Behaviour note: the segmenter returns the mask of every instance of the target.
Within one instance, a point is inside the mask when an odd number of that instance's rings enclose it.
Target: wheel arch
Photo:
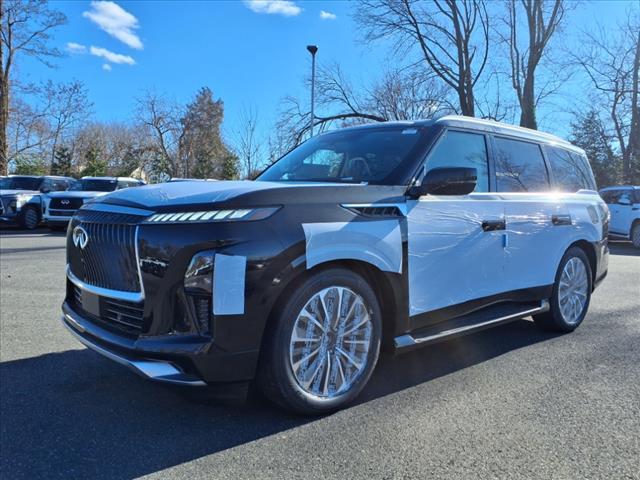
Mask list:
[[[587,240],[579,240],[572,243],[565,251],[565,252],[574,247],[579,248],[584,251],[588,259],[592,275],[592,289],[595,284],[597,276],[597,256],[595,246]]]
[[[267,337],[264,333],[269,330],[271,325],[275,322],[287,299],[290,291],[290,286],[303,282],[312,275],[334,268],[342,268],[353,271],[364,278],[375,292],[382,312],[382,348],[388,351],[393,348],[393,341],[397,324],[402,317],[401,294],[401,275],[382,271],[376,266],[361,260],[348,260],[332,260],[315,265],[309,269],[301,268],[288,278],[287,282],[282,286],[268,313],[262,335],[261,346],[262,351]]]

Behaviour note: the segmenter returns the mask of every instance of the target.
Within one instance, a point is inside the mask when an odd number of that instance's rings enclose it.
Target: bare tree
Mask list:
[[[81,121],[86,120],[90,112],[91,104],[88,99],[88,94],[83,84],[78,81],[73,81],[69,83],[54,84],[50,79],[41,89],[41,94],[44,105],[44,114],[48,118],[50,127],[50,157],[53,162],[58,144],[70,130],[78,125]]]
[[[16,96],[11,97],[9,116],[10,120],[7,129],[8,155],[9,160],[33,154],[40,157],[46,147],[47,141],[50,137],[50,126],[46,118],[46,114],[40,109],[37,109],[22,98]]]
[[[337,63],[319,70],[316,83],[318,112],[314,123],[322,132],[333,125],[344,126],[368,122],[383,122],[393,120],[413,120],[431,117],[454,111],[447,94],[448,89],[434,78],[408,68],[387,71],[381,79],[369,86],[355,88]],[[307,108],[298,98],[288,97],[284,101],[285,106],[278,124],[278,128],[289,133],[288,147],[292,147],[300,143],[309,130],[310,113]]]
[[[12,80],[11,73],[17,57],[21,54],[33,57],[47,63],[49,58],[60,56],[60,51],[48,45],[50,38],[51,30],[65,23],[67,19],[62,13],[48,9],[46,1],[40,0],[0,0],[0,63],[1,67],[0,78],[0,174],[7,174],[8,150],[7,134],[9,119],[11,84]]]
[[[154,92],[147,91],[141,97],[137,99],[136,118],[146,129],[151,141],[161,156],[163,161],[169,163],[171,176],[179,176],[179,147],[182,141],[183,131],[180,120],[182,116],[182,112],[179,106]]]
[[[505,39],[509,47],[509,54],[511,70],[511,79],[521,110],[520,125],[528,128],[537,129],[536,108],[538,99],[536,91],[536,71],[545,54],[546,49],[552,36],[556,33],[564,18],[566,10],[564,0],[547,1],[543,0],[508,0],[507,5],[508,12],[507,23],[509,34]],[[521,24],[518,13],[522,9],[527,23]],[[522,35],[521,28],[526,25],[526,30]]]
[[[372,41],[389,37],[395,39],[396,51],[403,52],[417,47],[429,71],[434,73],[455,92],[458,98],[459,110],[463,115],[475,116],[475,102],[474,89],[486,66],[489,50],[489,17],[483,0],[360,0],[355,17],[358,22],[365,30],[365,39]]]
[[[640,22],[640,15],[637,11],[635,16],[630,15],[626,23],[620,26],[618,35],[614,37],[609,31],[587,32],[583,43],[587,46],[587,50],[575,56],[575,61],[582,66],[596,91],[599,101],[605,105],[613,126],[613,134],[621,154],[624,181],[629,182],[640,181]]]
[[[243,107],[240,114],[239,125],[234,134],[234,149],[238,157],[244,178],[253,178],[262,165],[262,151],[263,147],[258,136],[257,129],[259,121],[258,114],[254,107]]]

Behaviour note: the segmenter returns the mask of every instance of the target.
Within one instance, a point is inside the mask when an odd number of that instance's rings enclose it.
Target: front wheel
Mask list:
[[[590,301],[592,289],[592,274],[588,258],[583,250],[577,247],[572,247],[566,252],[561,261],[557,272],[552,294],[549,311],[533,317],[536,324],[543,329],[565,332],[571,332],[578,327],[586,315]]]
[[[631,234],[631,239],[633,244],[635,248],[640,248],[640,222],[638,222],[632,227]]]
[[[359,275],[340,267],[315,273],[288,297],[278,314],[272,331],[264,334],[269,335],[260,367],[259,382],[266,396],[283,407],[305,414],[321,414],[339,409],[356,397],[364,387],[373,372],[380,350],[381,326],[381,310],[375,294],[370,285]]]
[[[35,208],[31,207],[26,207],[23,212],[21,217],[20,222],[21,227],[31,231],[37,227],[40,220],[39,213]]]

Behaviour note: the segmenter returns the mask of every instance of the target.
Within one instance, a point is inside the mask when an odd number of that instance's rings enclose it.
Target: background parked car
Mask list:
[[[0,222],[6,224],[17,224],[26,229],[33,229],[37,227],[42,217],[42,206],[43,194],[51,192],[66,190],[75,180],[69,177],[51,176],[33,176],[11,175],[0,180]]]
[[[85,177],[75,182],[67,191],[61,192],[55,192],[45,196],[44,201],[44,221],[50,228],[55,229],[66,228],[69,221],[75,213],[86,201],[113,191],[125,188],[141,186],[145,184],[143,181],[133,178],[123,177]]]
[[[610,228],[610,235],[613,237],[622,238],[631,240],[636,248],[640,248],[640,186],[620,186],[618,187],[609,187],[601,190],[600,194],[604,200],[608,205],[611,215]]]

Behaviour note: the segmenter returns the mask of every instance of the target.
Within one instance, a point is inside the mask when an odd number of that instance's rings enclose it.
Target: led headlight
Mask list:
[[[261,220],[269,217],[275,213],[280,207],[263,207],[265,208],[223,210],[219,210],[163,213],[155,214],[146,219],[146,223],[198,223],[240,221],[246,221]]]
[[[20,209],[23,205],[27,203],[31,200],[32,196],[28,195],[18,195],[16,199],[16,209]]]

